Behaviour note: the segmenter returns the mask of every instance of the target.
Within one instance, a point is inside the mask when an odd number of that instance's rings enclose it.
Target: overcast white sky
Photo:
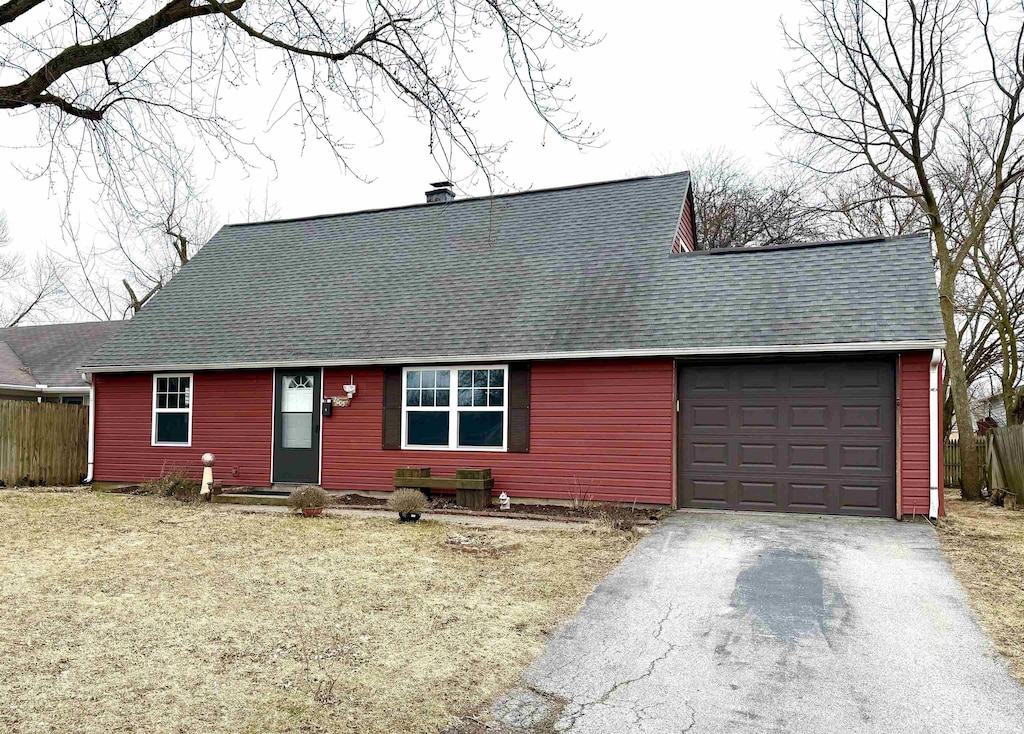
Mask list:
[[[487,140],[512,142],[501,167],[514,188],[537,188],[636,175],[666,159],[680,169],[688,154],[721,147],[731,149],[758,167],[770,165],[777,144],[778,130],[757,124],[763,117],[751,88],[755,84],[774,88],[779,69],[791,65],[779,31],[779,18],[797,22],[804,11],[799,0],[736,0],[732,2],[561,0],[562,8],[583,16],[583,25],[606,37],[599,46],[575,54],[554,56],[559,72],[573,78],[578,110],[598,128],[604,128],[603,147],[583,151],[549,136],[545,143],[541,123],[513,89],[505,100],[502,85],[493,83],[477,125]],[[285,123],[268,132],[265,113],[251,111],[244,95],[231,100],[230,116],[245,123],[246,132],[258,139],[278,163],[276,171],[269,165],[245,172],[237,163],[223,164],[202,174],[221,222],[239,221],[248,201],[269,198],[281,218],[421,202],[427,184],[440,176],[427,148],[427,131],[409,119],[406,109],[394,104],[386,112],[383,144],[369,146],[370,136],[356,133],[350,164],[373,181],[368,184],[342,172],[324,147],[311,143],[303,153],[297,132]],[[42,151],[0,149],[0,208],[6,212],[16,248],[27,253],[62,247],[55,200],[44,181],[26,182],[15,166],[42,163]],[[3,145],[33,144],[34,129],[30,115],[3,121]],[[92,216],[91,191],[75,199],[75,210],[87,229]],[[487,193],[482,183],[471,194]],[[251,94],[266,94],[267,90],[247,90]]]

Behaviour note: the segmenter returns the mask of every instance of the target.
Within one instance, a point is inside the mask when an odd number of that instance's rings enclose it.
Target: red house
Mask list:
[[[420,205],[225,227],[138,316],[83,367],[92,380],[91,479],[103,482],[138,482],[173,467],[198,468],[204,451],[217,454],[217,479],[229,485],[317,483],[330,490],[388,491],[397,466],[431,466],[436,475],[460,467],[491,467],[496,490],[517,498],[567,499],[582,489],[596,499],[690,507],[887,516],[941,513],[939,375],[943,334],[927,235],[746,249],[697,251],[689,175],[676,174],[460,200],[442,185]]]

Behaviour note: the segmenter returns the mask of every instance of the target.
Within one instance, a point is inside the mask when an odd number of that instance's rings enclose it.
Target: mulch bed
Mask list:
[[[561,521],[566,522],[587,522],[601,518],[605,510],[601,503],[589,503],[580,508],[550,504],[512,503],[509,510],[499,510],[497,503],[487,509],[477,510],[461,507],[456,504],[453,497],[448,495],[435,495],[431,500],[427,512],[439,514],[468,515],[491,517],[506,517],[513,516],[524,519]],[[355,509],[385,509],[386,498],[368,496],[355,493],[333,494],[333,506]],[[630,508],[626,506],[616,506],[616,513],[632,515],[636,525],[653,525],[665,517],[669,510],[645,508]],[[267,488],[253,487],[225,487],[220,491],[236,494],[267,492]],[[110,490],[118,493],[141,494],[138,484]]]
[[[346,494],[335,496],[333,505],[351,506],[382,507],[386,506],[386,500],[381,498],[364,496],[359,494]]]
[[[456,510],[467,513],[506,516],[511,514],[520,515],[528,515],[533,517],[566,518],[584,521],[601,518],[604,508],[596,503],[578,508],[549,504],[537,504],[513,503],[508,510],[499,510],[496,504],[490,510],[476,511],[460,507],[449,497],[434,497],[430,504],[431,511]],[[638,522],[657,521],[663,518],[666,514],[664,510],[641,508],[633,509],[623,506],[617,506],[617,511],[631,513]]]
[[[554,520],[568,522],[588,522],[601,517],[604,510],[600,505],[592,504],[579,508],[556,505],[515,503],[507,510],[500,510],[496,504],[487,509],[478,510],[459,507],[450,496],[436,496],[431,499],[427,512],[439,514],[464,515],[491,517],[506,517],[513,516],[524,519],[545,520]],[[334,502],[334,506],[344,506],[356,509],[378,509],[386,506],[386,499],[355,494],[336,495]],[[632,515],[635,523],[639,525],[655,524],[665,516],[666,510],[638,508],[618,507],[617,512]]]

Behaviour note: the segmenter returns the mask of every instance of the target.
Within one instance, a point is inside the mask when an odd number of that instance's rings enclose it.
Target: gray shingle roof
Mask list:
[[[90,358],[97,349],[125,326],[127,322],[115,321],[25,326],[0,329],[0,345],[5,345],[27,371],[21,370],[22,382],[7,382],[8,378],[15,376],[2,366],[9,363],[0,353],[0,384],[19,384],[32,386],[43,384],[49,387],[84,387],[89,385],[82,378],[78,367]]]
[[[36,382],[31,376],[29,370],[21,361],[17,354],[4,342],[0,340],[0,385],[9,385],[25,387],[34,387]]]
[[[867,342],[939,341],[943,340],[927,236],[829,246],[740,252],[726,255],[671,255],[672,241],[689,182],[687,173],[343,215],[225,227],[126,328],[93,356],[88,367],[160,368],[273,364],[330,364],[623,352],[677,354],[720,348]]]

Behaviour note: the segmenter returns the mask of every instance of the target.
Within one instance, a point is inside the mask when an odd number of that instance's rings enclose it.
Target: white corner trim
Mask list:
[[[940,409],[940,393],[938,381],[938,372],[942,357],[942,349],[933,349],[929,372],[929,497],[929,517],[935,519],[939,514],[939,500],[941,467],[939,467],[939,439],[938,432]]]
[[[270,484],[273,485],[274,481],[274,457],[276,445],[276,428],[277,406],[277,390],[278,376],[276,367],[272,372],[273,387],[272,388],[271,415],[271,434],[270,457]]]
[[[319,403],[314,407],[319,423],[318,440],[319,438],[318,475],[318,480],[317,484],[322,487],[323,463],[323,454],[324,436],[326,423],[323,419],[324,385],[325,370],[322,366],[320,369],[320,398]]]
[[[90,379],[89,392],[88,421],[88,447],[87,474],[84,480],[85,483],[92,483],[94,475],[95,451],[95,411],[96,401],[94,380]]]
[[[482,363],[505,363],[519,361],[662,357],[666,358],[775,355],[821,353],[891,352],[944,349],[946,342],[939,340],[918,341],[863,342],[751,346],[698,347],[683,349],[668,348],[555,352],[494,353],[451,355],[407,355],[396,357],[347,358],[324,360],[241,362],[181,363],[142,365],[121,365],[88,367],[92,372],[101,373],[119,372],[190,371],[209,370],[371,366],[382,365],[436,365]]]

